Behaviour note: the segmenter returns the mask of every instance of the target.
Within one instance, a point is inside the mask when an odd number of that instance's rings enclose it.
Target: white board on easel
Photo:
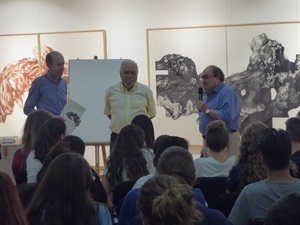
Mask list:
[[[108,127],[110,122],[107,116],[103,114],[104,106],[105,90],[110,86],[120,81],[119,71],[122,60],[120,59],[108,59],[100,60],[69,60],[69,97],[81,105],[86,108],[86,110],[81,119],[81,124],[76,128],[72,134],[78,136],[83,139],[84,142],[109,142],[111,132]]]

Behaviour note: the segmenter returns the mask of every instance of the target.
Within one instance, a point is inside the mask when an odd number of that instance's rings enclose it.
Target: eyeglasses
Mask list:
[[[212,77],[214,77],[214,75],[204,75],[200,76],[200,79],[203,80],[207,80]]]

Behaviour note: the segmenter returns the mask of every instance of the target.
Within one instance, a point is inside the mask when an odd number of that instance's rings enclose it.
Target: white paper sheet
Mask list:
[[[86,108],[71,99],[69,99],[69,100],[62,111],[60,115],[61,117],[65,119],[65,121],[67,129],[66,131],[66,135],[68,135],[72,134],[76,127],[75,126],[75,121],[77,120],[81,120],[81,118],[86,109]]]

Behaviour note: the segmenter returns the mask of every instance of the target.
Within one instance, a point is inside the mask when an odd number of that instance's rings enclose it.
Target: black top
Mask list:
[[[240,182],[241,166],[240,165],[236,165],[230,170],[229,175],[227,180],[226,189],[230,192],[240,192],[241,190],[240,186]]]
[[[300,150],[296,151],[293,155],[292,153],[291,159],[297,166],[297,170],[296,177],[299,178],[300,178]]]

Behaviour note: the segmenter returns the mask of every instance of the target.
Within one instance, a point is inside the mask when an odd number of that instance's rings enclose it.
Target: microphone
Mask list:
[[[202,87],[199,87],[198,90],[198,98],[201,102],[203,98],[203,92],[204,92]]]

